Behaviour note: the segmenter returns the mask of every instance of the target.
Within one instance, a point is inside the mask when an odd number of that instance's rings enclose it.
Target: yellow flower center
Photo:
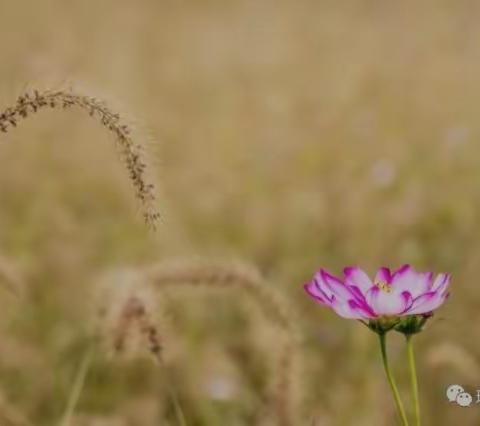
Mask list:
[[[387,293],[391,293],[393,291],[390,285],[384,282],[381,282],[374,284],[383,291]]]

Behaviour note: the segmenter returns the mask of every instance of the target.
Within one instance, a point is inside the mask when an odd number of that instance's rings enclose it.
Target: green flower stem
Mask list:
[[[414,336],[411,334],[406,334],[406,341],[408,361],[410,370],[411,386],[414,405],[414,410],[416,422],[416,426],[421,426],[420,408],[419,399],[418,385],[415,361],[412,338]]]
[[[393,394],[398,413],[402,421],[403,426],[407,426],[409,425],[408,421],[403,404],[401,400],[399,392],[394,378],[392,374],[389,366],[387,353],[386,348],[386,333],[379,333],[380,347],[381,349],[382,359],[386,375]]]

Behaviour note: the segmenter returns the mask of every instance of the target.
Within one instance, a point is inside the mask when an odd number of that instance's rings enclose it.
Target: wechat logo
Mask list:
[[[463,387],[457,384],[449,386],[446,391],[446,395],[450,403],[455,403],[461,407],[470,407],[473,402],[473,398],[471,394],[465,391]],[[480,389],[477,393],[477,399],[476,403],[480,403]]]

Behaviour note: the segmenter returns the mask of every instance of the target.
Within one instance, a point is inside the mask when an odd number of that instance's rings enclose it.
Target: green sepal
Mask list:
[[[396,324],[394,328],[396,331],[406,335],[416,334],[422,331],[424,327],[426,322],[433,314],[430,313],[428,314],[412,315],[401,317],[400,321]]]

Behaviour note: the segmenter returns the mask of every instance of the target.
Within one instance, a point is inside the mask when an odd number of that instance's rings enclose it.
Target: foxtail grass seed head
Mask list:
[[[239,262],[230,262],[186,260],[188,261],[165,262],[147,271],[147,279],[156,286],[160,287],[185,286],[197,286],[207,288],[218,288],[233,289],[237,288],[257,303],[267,318],[280,328],[288,333],[292,332],[292,323],[286,306],[278,296],[276,291],[269,285],[253,267]]]
[[[105,342],[108,349],[116,355],[134,352],[135,354],[146,348],[159,363],[162,359],[162,340],[159,329],[154,295],[149,287],[145,284],[142,274],[132,269],[121,268],[105,274],[100,278],[99,289],[95,296],[99,315],[99,322],[96,327],[99,332],[101,341]]]
[[[296,365],[296,337],[294,332],[293,321],[290,312],[271,286],[263,280],[260,274],[252,267],[236,262],[179,261],[174,263],[167,262],[147,271],[148,281],[160,288],[166,287],[175,289],[185,286],[204,288],[221,289],[238,291],[257,303],[264,317],[274,325],[278,331],[278,353],[272,352],[272,356],[276,358],[275,381],[276,383],[271,405],[277,425],[288,426],[295,424],[298,397],[295,393],[298,389],[292,384]]]
[[[97,120],[114,135],[117,144],[126,167],[137,198],[142,206],[142,210],[145,221],[148,225],[154,228],[159,218],[159,214],[155,206],[155,186],[147,177],[148,168],[143,146],[134,140],[132,128],[117,112],[113,110],[103,101],[94,96],[88,96],[76,93],[70,90],[48,90],[42,91],[34,90],[20,95],[15,104],[0,112],[0,132],[6,133],[18,126],[21,121],[43,109],[63,109],[78,108],[85,111],[93,118]]]
[[[126,302],[122,309],[118,319],[117,328],[114,338],[114,350],[117,352],[122,352],[125,346],[125,341],[127,332],[130,327],[138,327],[139,332],[143,336],[149,351],[157,361],[161,362],[161,356],[162,346],[159,333],[157,328],[150,316],[146,306],[139,297],[131,296]]]

